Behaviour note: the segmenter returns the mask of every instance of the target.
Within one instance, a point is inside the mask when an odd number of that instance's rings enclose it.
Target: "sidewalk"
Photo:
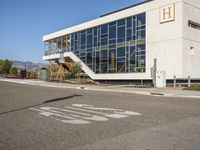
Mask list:
[[[82,90],[99,91],[124,93],[135,94],[147,95],[158,96],[173,97],[192,98],[200,98],[200,92],[196,91],[187,91],[183,90],[180,88],[140,88],[136,88],[130,85],[111,85],[113,86],[107,85],[108,86],[102,85],[85,85],[77,84],[61,83],[47,82],[36,80],[30,80],[14,79],[0,78],[0,81],[15,83],[30,85],[44,86],[47,87],[63,88],[76,89]]]

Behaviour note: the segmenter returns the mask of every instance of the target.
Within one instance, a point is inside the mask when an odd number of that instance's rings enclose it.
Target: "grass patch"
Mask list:
[[[199,84],[195,84],[193,85],[192,85],[189,87],[183,89],[183,90],[187,90],[200,91],[200,85]]]

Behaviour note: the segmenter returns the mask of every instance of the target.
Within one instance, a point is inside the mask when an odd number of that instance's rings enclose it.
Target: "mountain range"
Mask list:
[[[36,63],[28,61],[26,62],[15,60],[13,61],[11,62],[13,62],[13,66],[11,67],[18,67],[16,68],[26,69],[24,68],[29,69],[33,69],[36,70],[34,69],[47,68],[48,66],[48,64],[42,63]]]

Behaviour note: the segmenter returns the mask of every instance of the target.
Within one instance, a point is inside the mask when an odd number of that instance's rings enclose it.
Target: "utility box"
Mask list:
[[[46,68],[42,68],[38,71],[38,75],[37,73],[38,80],[47,81],[49,78],[49,74],[47,69]]]
[[[156,71],[156,88],[165,88],[166,86],[166,71]]]

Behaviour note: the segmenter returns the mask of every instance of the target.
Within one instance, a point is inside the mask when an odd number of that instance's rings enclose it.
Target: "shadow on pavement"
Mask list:
[[[0,115],[2,115],[10,113],[19,111],[30,108],[43,105],[44,104],[55,102],[66,100],[74,97],[82,96],[84,95],[72,95],[70,96],[62,97],[58,98],[54,98],[54,99],[47,100],[39,104],[37,104],[29,106],[24,107],[11,110],[4,112],[0,112]]]

